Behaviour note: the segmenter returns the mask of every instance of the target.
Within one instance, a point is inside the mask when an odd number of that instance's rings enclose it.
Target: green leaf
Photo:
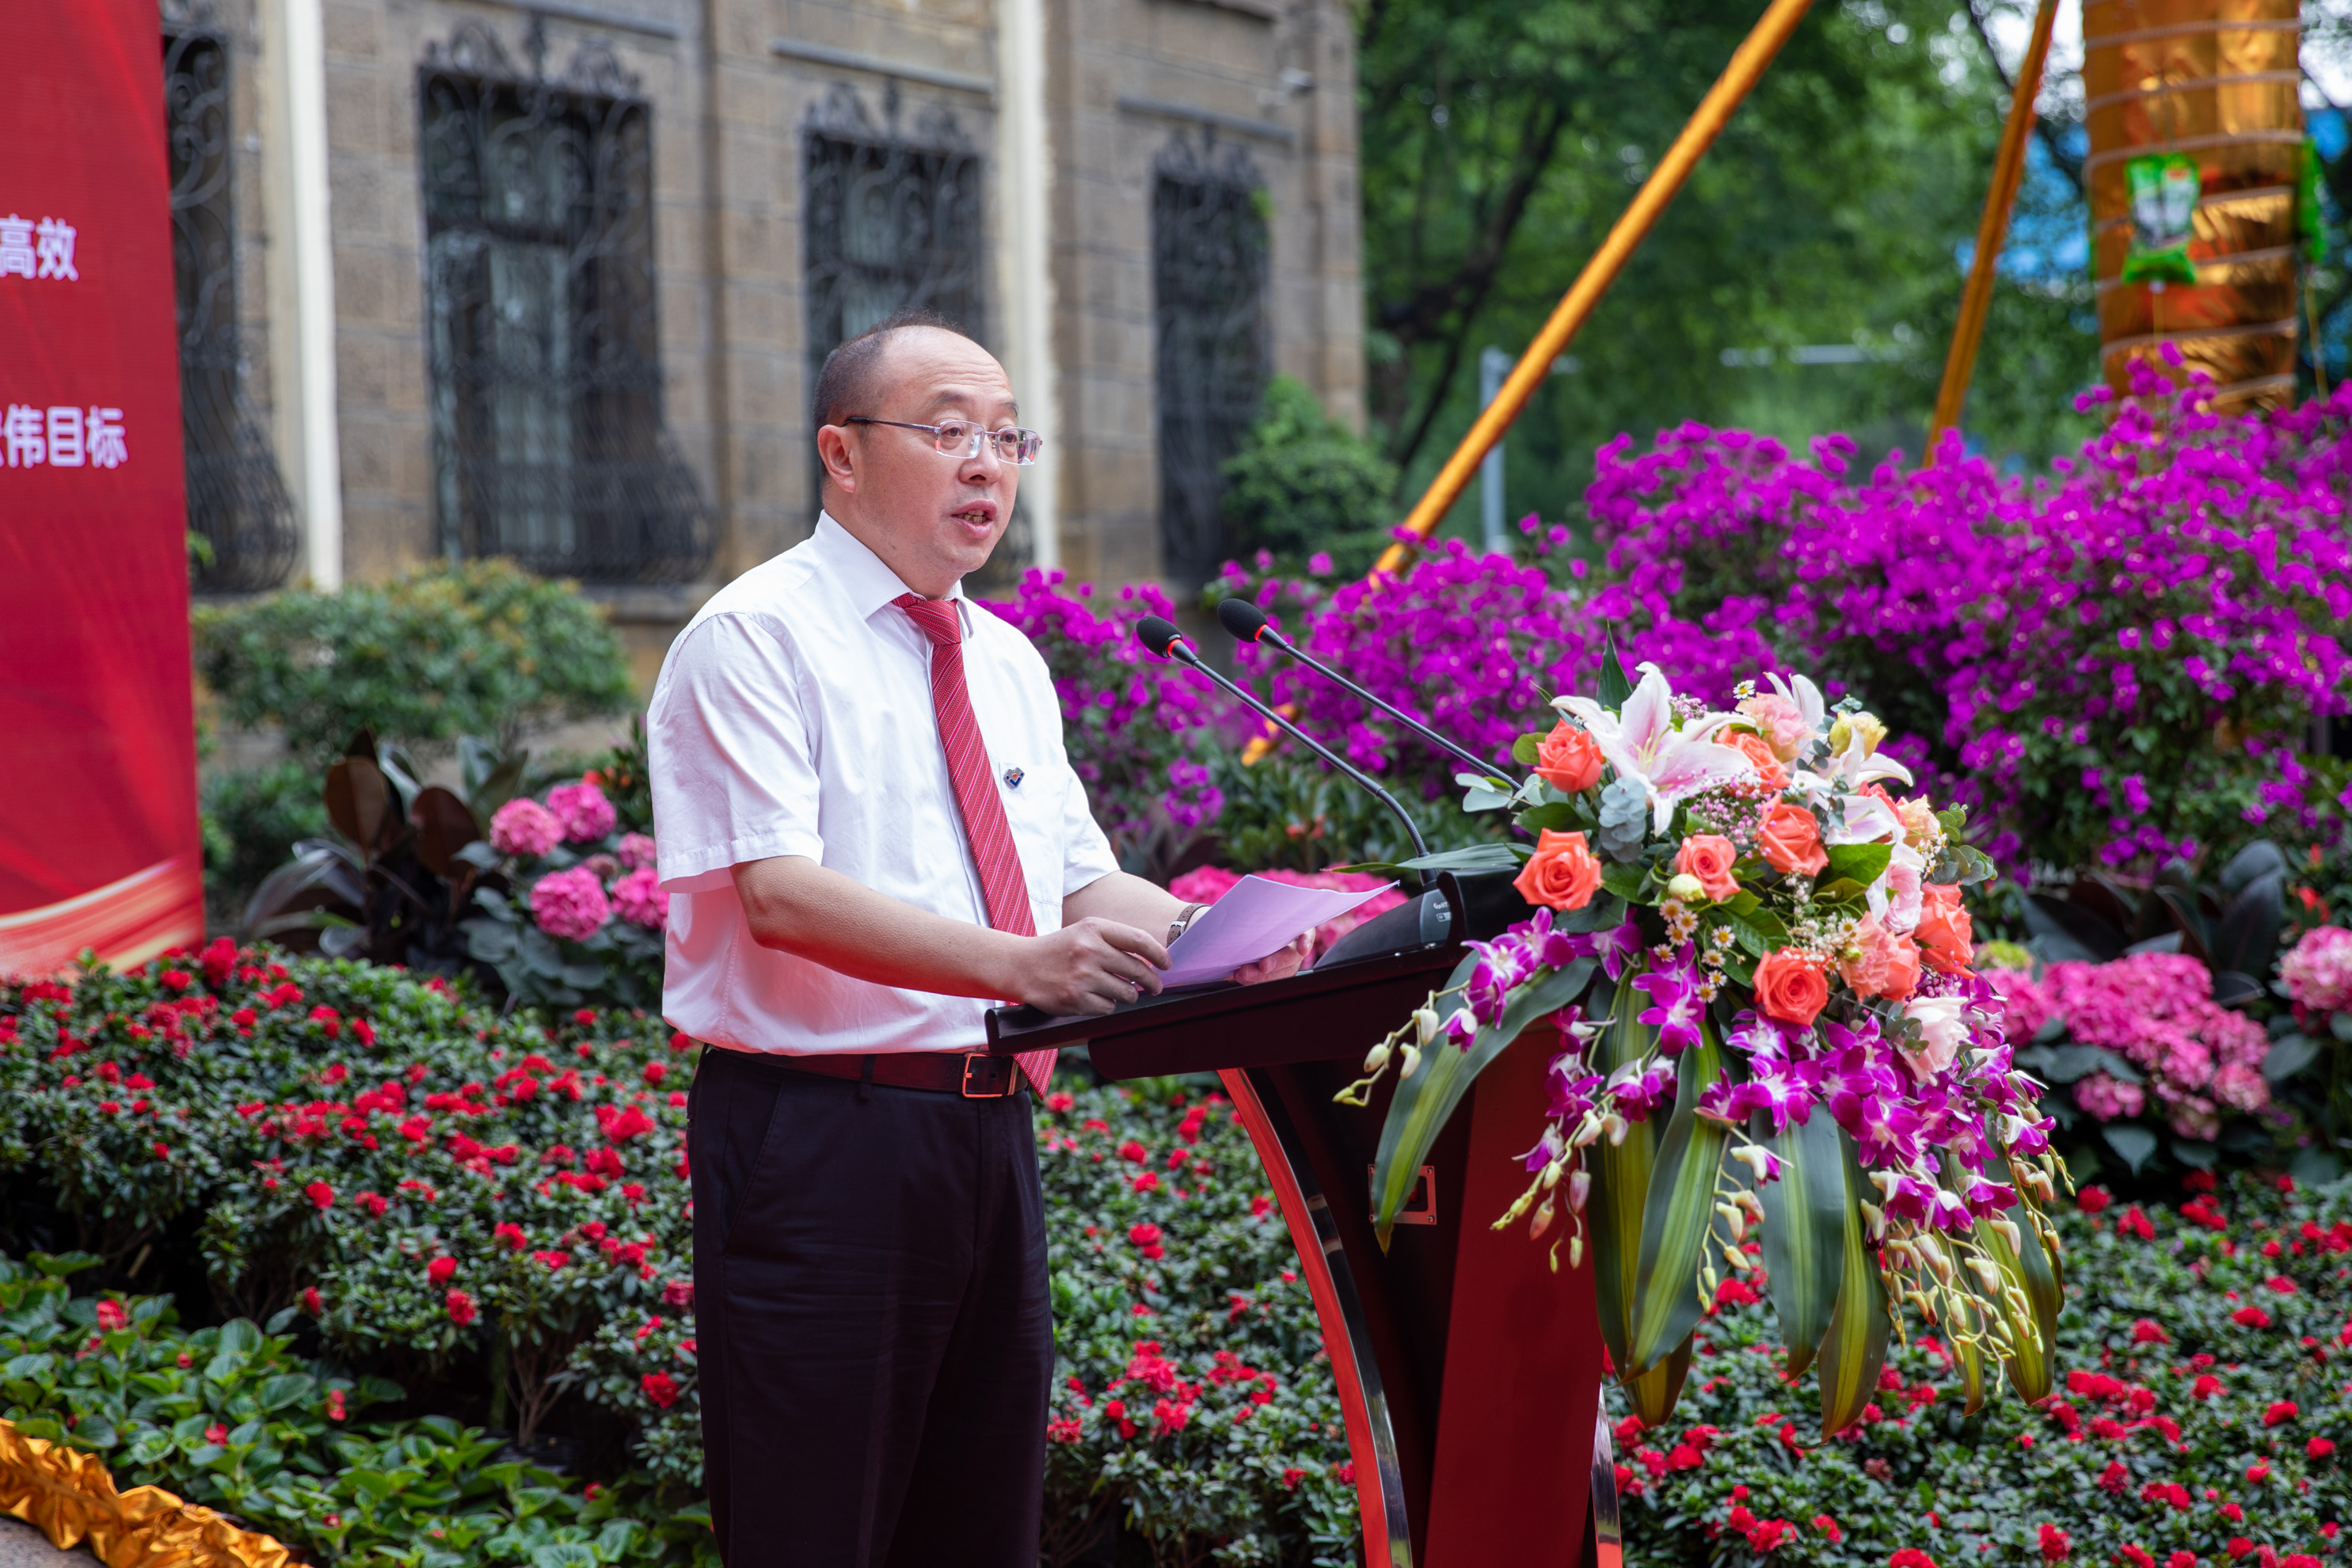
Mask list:
[[[1859,904],[1865,899],[1867,890],[1864,885],[1850,879],[1837,879],[1816,888],[1814,898],[1815,903],[1834,905]]]
[[[99,1265],[104,1260],[96,1255],[81,1252],[56,1254],[36,1251],[26,1255],[26,1259],[36,1269],[47,1278],[62,1279],[80,1271]]]
[[[1598,700],[1601,707],[1612,712],[1620,712],[1634,689],[1622,667],[1612,632],[1605,634],[1603,657],[1600,672]]]
[[[1818,1372],[1822,1406],[1822,1435],[1825,1439],[1853,1425],[1871,1398],[1885,1360],[1891,1326],[1884,1279],[1867,1237],[1858,1202],[1865,1187],[1852,1135],[1839,1131],[1845,1189],[1843,1254],[1838,1300],[1820,1349]]]
[[[1844,1256],[1845,1177],[1838,1129],[1824,1108],[1817,1107],[1807,1121],[1769,1135],[1769,1118],[1759,1111],[1751,1121],[1750,1136],[1781,1160],[1781,1177],[1758,1190],[1766,1215],[1761,1238],[1769,1289],[1792,1376],[1811,1366],[1836,1305]]]
[[[1654,1170],[1659,1133],[1654,1120],[1631,1124],[1622,1143],[1612,1144],[1604,1139],[1588,1146],[1583,1155],[1593,1181],[1585,1213],[1593,1267],[1600,1327],[1612,1362],[1631,1394],[1645,1380],[1622,1376],[1631,1368],[1631,1324],[1644,1203]],[[1649,1050],[1650,1028],[1637,1022],[1647,998],[1629,984],[1640,970],[1636,966],[1608,999],[1609,1025],[1594,1042],[1592,1069],[1605,1077]]]
[[[1412,1078],[1400,1079],[1381,1131],[1373,1175],[1376,1234],[1383,1248],[1387,1247],[1396,1215],[1418,1179],[1419,1169],[1443,1127],[1478,1075],[1531,1023],[1575,1001],[1588,987],[1596,966],[1591,959],[1580,960],[1515,993],[1498,1023],[1480,1030],[1465,1051],[1441,1039],[1426,1050]],[[1468,953],[1448,979],[1447,990],[1463,985],[1477,961],[1476,953]],[[1441,1004],[1441,1017],[1461,1009],[1458,994]]]
[[[2263,1078],[2273,1084],[2282,1082],[2316,1060],[2320,1053],[2319,1044],[2309,1036],[2299,1033],[2290,1033],[2280,1037],[2270,1048],[2260,1068]]]
[[[1634,1288],[1631,1365],[1637,1373],[1645,1370],[1692,1331],[1703,1309],[1697,1275],[1717,1215],[1713,1210],[1729,1132],[1720,1122],[1696,1115],[1696,1101],[1724,1072],[1723,1054],[1711,1020],[1701,1020],[1701,1045],[1685,1051],[1678,1061],[1676,1100],[1645,1199],[1641,1249]]]
[[[1742,950],[1758,958],[1788,945],[1790,939],[1786,925],[1775,912],[1755,904],[1746,910],[1738,909],[1735,902],[1720,907],[1715,912],[1731,931],[1735,941]],[[1743,893],[1741,899],[1752,900],[1754,895]]]
[[[2109,1123],[2100,1129],[2105,1140],[2116,1154],[2125,1160],[2133,1173],[2137,1174],[2141,1167],[2154,1153],[2158,1146],[2157,1135],[2147,1129],[2133,1124]]]
[[[1561,801],[1527,808],[1516,816],[1514,821],[1518,827],[1532,834],[1547,831],[1573,831],[1585,820],[1573,805]]]
[[[1649,868],[1644,864],[1631,864],[1612,862],[1604,866],[1601,878],[1603,887],[1615,897],[1631,901],[1637,900],[1649,877]]]
[[[1827,849],[1828,868],[1826,874],[1832,881],[1851,880],[1866,887],[1885,873],[1891,860],[1893,846],[1884,843],[1830,846]]]
[[[1547,735],[1542,731],[1532,731],[1521,735],[1515,740],[1511,753],[1514,762],[1524,767],[1533,767],[1539,759],[1540,747]]]
[[[1633,1411],[1647,1428],[1661,1427],[1672,1413],[1687,1375],[1695,1347],[1695,1332],[1685,1337],[1674,1352],[1638,1377],[1621,1380]]]
[[[257,1395],[264,1410],[276,1410],[306,1398],[314,1385],[313,1378],[297,1373],[282,1373],[269,1378],[260,1387]]]

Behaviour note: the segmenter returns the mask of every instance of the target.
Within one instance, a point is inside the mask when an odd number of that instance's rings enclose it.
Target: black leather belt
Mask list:
[[[1000,1099],[1021,1091],[1026,1083],[1015,1058],[947,1052],[896,1052],[873,1054],[771,1055],[767,1058],[790,1070],[932,1092],[959,1094],[967,1099]]]

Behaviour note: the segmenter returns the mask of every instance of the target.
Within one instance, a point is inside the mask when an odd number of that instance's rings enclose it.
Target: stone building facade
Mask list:
[[[809,389],[825,350],[890,310],[924,302],[967,321],[1012,369],[1025,419],[1050,437],[992,577],[1040,563],[1092,581],[1196,583],[1220,556],[1216,465],[1240,437],[1268,374],[1297,375],[1351,424],[1363,413],[1353,53],[1345,0],[163,0],[194,524],[216,544],[205,592],[387,577],[437,559],[505,553],[607,598],[646,669],[700,596],[804,535],[815,511]]]

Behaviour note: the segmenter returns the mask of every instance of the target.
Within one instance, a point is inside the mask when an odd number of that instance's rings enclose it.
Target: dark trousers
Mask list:
[[[812,1076],[748,1053],[709,1049],[692,1084],[688,1143],[694,1208],[696,1320],[706,1479],[719,1549],[729,1568],[1034,1568],[1037,1556],[1052,1335],[1041,1189],[1027,1094],[986,1100]]]

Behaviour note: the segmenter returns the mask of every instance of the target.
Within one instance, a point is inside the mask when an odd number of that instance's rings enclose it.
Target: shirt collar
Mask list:
[[[821,511],[812,542],[826,568],[839,582],[857,616],[866,620],[911,590],[883,560],[827,512]],[[960,579],[947,596],[956,605],[967,636],[970,632],[969,612]]]

